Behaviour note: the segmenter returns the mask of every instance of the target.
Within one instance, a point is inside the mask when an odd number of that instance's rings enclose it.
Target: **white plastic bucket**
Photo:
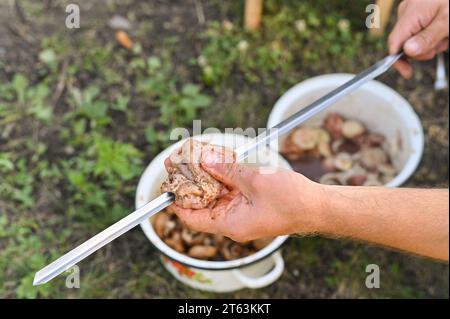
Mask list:
[[[419,163],[423,152],[424,142],[423,129],[417,115],[409,103],[401,96],[391,88],[377,81],[372,80],[331,106],[325,111],[320,113],[307,121],[304,125],[313,125],[321,123],[330,111],[335,112],[349,118],[359,120],[365,124],[370,131],[384,135],[389,145],[392,161],[399,174],[384,186],[395,187],[400,186],[413,174]],[[317,99],[351,79],[355,75],[347,74],[329,74],[315,77],[295,85],[278,99],[268,119],[267,127],[272,127]]]
[[[199,289],[217,292],[229,292],[244,288],[258,288],[266,286],[272,283],[280,277],[284,269],[284,263],[279,248],[289,236],[278,236],[269,245],[249,256],[231,261],[209,261],[192,258],[176,251],[164,243],[158,236],[149,221],[147,220],[141,223],[141,227],[147,237],[161,253],[161,260],[166,269],[176,278],[189,286]],[[160,194],[160,186],[167,175],[164,165],[164,161],[174,149],[179,148],[185,140],[181,140],[160,153],[147,167],[140,179],[136,193],[135,206],[139,208]],[[228,134],[205,134],[201,136],[202,141],[207,141],[213,144],[222,145],[233,148],[241,145],[249,141],[244,136]],[[292,168],[279,154],[273,154],[279,158],[277,166],[288,169]],[[266,147],[265,152],[274,152]],[[200,139],[197,135],[194,139]]]

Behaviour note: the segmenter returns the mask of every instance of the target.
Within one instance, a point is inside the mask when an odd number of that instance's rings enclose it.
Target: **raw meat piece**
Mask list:
[[[215,179],[202,168],[200,163],[203,152],[210,152],[216,156],[219,161],[231,162],[235,162],[235,155],[233,151],[220,146],[210,144],[190,139],[178,149],[173,152],[169,157],[170,163],[166,168],[169,174],[167,178],[163,183],[161,187],[162,192],[173,192],[176,196],[175,204],[184,208],[201,209],[213,204],[224,189],[224,185]]]

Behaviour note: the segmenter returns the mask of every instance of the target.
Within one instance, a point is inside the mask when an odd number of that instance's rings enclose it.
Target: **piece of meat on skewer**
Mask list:
[[[199,209],[207,207],[212,204],[224,190],[224,185],[215,179],[201,167],[201,159],[203,153],[208,152],[214,156],[217,156],[217,161],[230,162],[235,162],[235,155],[233,151],[224,147],[197,141],[193,139],[189,139],[178,149],[173,152],[169,157],[169,161],[166,161],[166,168],[169,174],[167,178],[163,183],[161,187],[161,192],[173,192],[176,196],[175,204],[184,208]]]

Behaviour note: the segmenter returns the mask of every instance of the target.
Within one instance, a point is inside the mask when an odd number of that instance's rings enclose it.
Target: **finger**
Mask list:
[[[213,232],[217,231],[216,226],[212,217],[213,213],[211,209],[185,209],[172,203],[167,209],[171,212],[175,213],[186,226],[191,229],[196,231],[203,232]]]
[[[402,77],[408,80],[412,78],[413,73],[413,69],[411,65],[408,61],[404,60],[398,60],[394,65],[395,69],[399,72]]]
[[[219,199],[213,209],[185,209],[174,204],[168,207],[167,210],[176,214],[185,225],[189,228],[196,231],[219,234],[223,234],[229,230],[227,226],[227,214],[238,209],[241,204],[244,203],[244,197],[237,189],[229,192]]]
[[[230,191],[227,187],[223,187],[220,193],[219,198],[220,198],[229,193]]]
[[[215,227],[215,232],[218,232],[223,235],[228,235],[233,228],[232,224],[232,220],[236,220],[236,218],[228,218],[233,216],[240,220],[240,214],[244,209],[245,206],[248,202],[243,195],[238,189],[234,189],[223,197],[218,200],[212,211],[212,217],[214,221]]]
[[[414,59],[418,61],[425,61],[433,59],[436,55],[437,54],[437,50],[436,49],[432,49],[432,50],[420,55],[415,57]]]
[[[416,57],[413,59],[420,61],[424,61],[433,59],[438,53],[445,51],[448,47],[448,38],[441,40],[436,47],[431,50],[430,51]]]
[[[211,154],[211,152],[205,152],[202,156],[202,160],[201,164],[204,169],[215,178],[220,181],[226,185],[243,190],[246,190],[249,183],[252,179],[257,173],[257,170],[254,168],[249,166],[236,163],[224,163],[218,158],[216,154]]]
[[[164,162],[164,165],[166,169],[173,166],[171,161],[170,158],[166,158]]]
[[[398,15],[398,20],[388,38],[389,53],[394,54],[398,53],[401,49],[406,40],[421,30],[421,26],[418,22],[418,19],[414,17],[415,13],[407,13],[410,9],[407,2],[403,2],[399,4]]]
[[[233,190],[228,192],[221,197],[220,198],[217,202],[213,209],[214,217],[216,218],[223,214],[228,212],[234,208],[239,204],[241,203],[242,195],[242,193],[237,189],[233,189]]]
[[[439,53],[440,53],[447,50],[449,46],[449,39],[448,37],[444,39],[439,43],[436,50],[438,54]]]
[[[442,22],[442,18],[436,17],[426,28],[422,30],[406,41],[403,47],[405,54],[411,57],[415,58],[419,56],[424,55],[431,51],[438,46],[443,39],[447,38],[449,29],[445,30],[445,26]],[[446,24],[448,26],[448,20]]]
[[[397,17],[399,18],[403,15],[405,11],[408,6],[408,2],[406,1],[401,1],[399,5],[398,6],[397,13]]]

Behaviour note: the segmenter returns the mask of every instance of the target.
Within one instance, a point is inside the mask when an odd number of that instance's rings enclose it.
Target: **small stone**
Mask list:
[[[125,18],[121,16],[117,15],[115,15],[109,20],[108,24],[112,29],[119,30],[130,30],[132,27],[130,22]]]
[[[208,66],[207,65],[207,60],[205,56],[204,55],[200,55],[197,59],[198,64],[202,67]]]
[[[299,33],[303,33],[307,28],[306,21],[302,19],[295,21],[295,26],[297,30]]]
[[[245,40],[241,40],[238,44],[238,50],[242,52],[244,52],[248,49],[249,45],[247,41]]]
[[[228,20],[224,20],[222,24],[224,29],[228,31],[230,31],[234,29],[234,26],[232,22]]]
[[[345,19],[341,19],[338,21],[338,25],[337,25],[339,30],[343,32],[348,32],[350,27],[350,23],[349,20]]]
[[[71,155],[74,154],[75,150],[74,147],[70,146],[66,146],[64,149],[64,151],[67,155]]]

